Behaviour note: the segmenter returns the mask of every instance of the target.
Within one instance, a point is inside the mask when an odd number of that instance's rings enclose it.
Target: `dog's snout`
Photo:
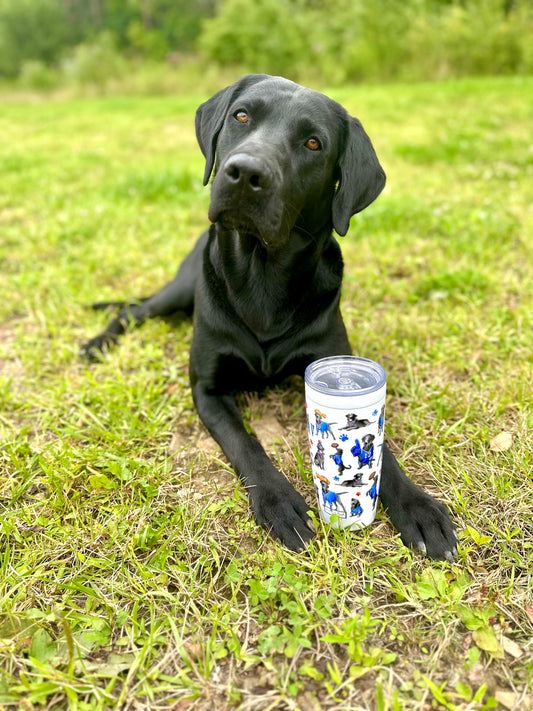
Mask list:
[[[224,171],[229,181],[237,187],[249,188],[254,191],[259,191],[270,187],[272,180],[272,175],[267,165],[261,160],[251,155],[242,153],[234,155],[228,159],[224,167]]]

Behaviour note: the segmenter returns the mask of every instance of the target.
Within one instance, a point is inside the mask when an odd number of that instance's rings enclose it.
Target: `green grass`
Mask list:
[[[533,263],[533,146],[531,133],[532,79],[504,79],[337,89],[330,93],[364,122],[386,170],[389,184],[378,201],[355,219],[342,243],[346,264],[343,309],[354,351],[382,362],[389,374],[387,435],[409,475],[450,507],[462,539],[457,564],[432,563],[404,548],[382,511],[371,529],[355,534],[320,529],[311,548],[299,556],[277,546],[252,521],[245,496],[216,446],[208,446],[192,404],[187,375],[191,324],[156,321],[129,335],[102,364],[89,368],[78,357],[79,346],[104,326],[108,316],[85,309],[91,301],[150,293],[168,280],[205,225],[209,191],[200,184],[204,165],[194,137],[194,109],[205,96],[134,98],[4,102],[0,116],[0,261],[3,287],[0,314],[0,707],[30,709],[355,709],[525,709],[533,706],[533,558],[531,429]],[[287,389],[241,399],[250,426],[260,432],[268,414],[276,416],[280,435],[270,449],[282,470],[312,504],[301,381],[295,380]],[[512,447],[493,452],[489,440],[504,430],[513,434]]]

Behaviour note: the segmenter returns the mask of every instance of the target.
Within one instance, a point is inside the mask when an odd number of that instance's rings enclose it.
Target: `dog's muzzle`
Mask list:
[[[264,158],[247,153],[240,152],[230,155],[220,166],[213,181],[209,217],[212,222],[220,222],[223,227],[254,235],[267,247],[279,236],[282,210],[279,193],[280,179],[275,173],[275,169]]]

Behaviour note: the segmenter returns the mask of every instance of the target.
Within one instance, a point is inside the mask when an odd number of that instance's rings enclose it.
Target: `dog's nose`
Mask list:
[[[225,164],[223,169],[230,183],[237,187],[249,188],[254,191],[260,191],[269,187],[272,182],[272,176],[269,169],[263,161],[249,154],[240,153],[236,154],[229,158]]]

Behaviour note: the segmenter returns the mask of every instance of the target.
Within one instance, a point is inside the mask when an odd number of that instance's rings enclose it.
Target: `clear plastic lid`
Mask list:
[[[386,383],[387,374],[381,365],[369,359],[353,356],[332,356],[315,361],[308,366],[305,371],[305,382],[309,388],[325,395],[338,396],[368,395],[383,388]]]

